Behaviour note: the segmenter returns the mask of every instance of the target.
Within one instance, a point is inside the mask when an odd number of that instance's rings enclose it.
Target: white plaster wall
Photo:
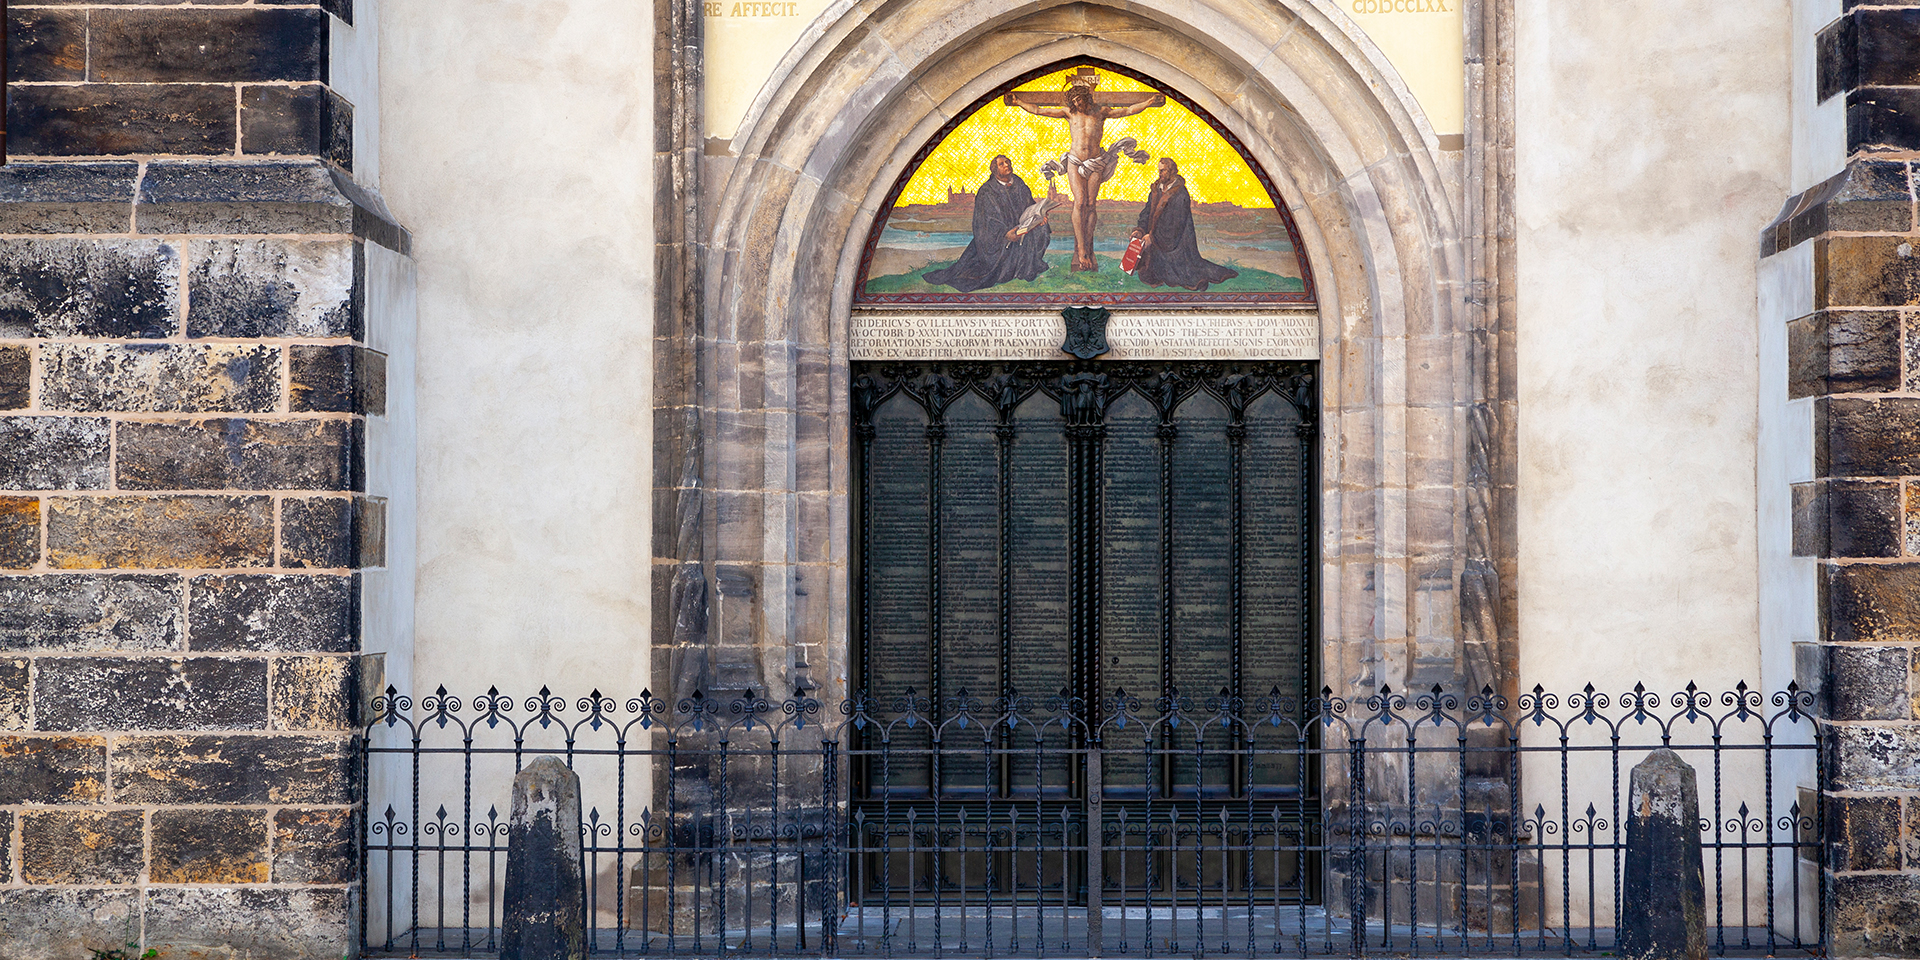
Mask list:
[[[1759,233],[1789,193],[1789,0],[1699,6],[1644,0],[1600,4],[1518,0],[1517,127],[1520,683],[1572,692],[1588,681],[1626,690],[1636,678],[1669,692],[1692,680],[1716,689],[1759,678],[1755,497],[1758,370],[1755,263]]]
[[[1637,681],[1668,696],[1693,681],[1718,695],[1739,681],[1761,684],[1757,490],[1761,338],[1756,273],[1758,235],[1788,196],[1791,174],[1791,0],[1684,6],[1658,0],[1621,0],[1607,4],[1517,0],[1516,123],[1518,476],[1520,686],[1571,694],[1590,681],[1615,701]],[[1576,763],[1566,796],[1576,817],[1590,799],[1609,820],[1610,772],[1605,763]],[[1528,767],[1526,804],[1558,813],[1562,798],[1558,759],[1545,754]],[[1727,760],[1725,808],[1763,807],[1757,764]],[[1709,755],[1695,753],[1707,815],[1713,815]],[[1627,742],[1658,745],[1658,731],[1627,723]],[[1606,730],[1575,724],[1574,743],[1606,743]],[[1682,726],[1675,742],[1711,743],[1709,730]],[[1555,729],[1524,726],[1528,743],[1555,743]],[[1574,909],[1585,907],[1584,866],[1574,870]],[[1602,872],[1598,908],[1610,912],[1611,877]],[[1622,757],[1622,778],[1639,754]]]
[[[610,695],[636,695],[647,683],[651,280],[652,19],[649,4],[623,0],[404,0],[380,6],[382,191],[399,221],[413,232],[418,278],[418,573],[414,683],[418,695],[441,683],[468,698],[492,685],[523,698],[545,684],[574,700],[596,687]]]

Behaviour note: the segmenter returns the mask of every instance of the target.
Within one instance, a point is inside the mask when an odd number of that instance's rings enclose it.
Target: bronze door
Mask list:
[[[1240,864],[1223,833],[1222,852],[1189,862],[1150,850],[1179,846],[1172,834],[1155,835],[1155,804],[1175,803],[1198,824],[1212,808],[1274,804],[1273,821],[1312,818],[1307,763],[1284,750],[1249,749],[1247,724],[1221,723],[1192,738],[1192,721],[1221,710],[1236,716],[1296,716],[1311,694],[1315,380],[1311,362],[1207,362],[1138,363],[966,362],[855,364],[854,376],[857,683],[871,716],[853,753],[855,813],[868,830],[892,830],[904,851],[860,865],[862,887],[925,895],[1030,891],[1085,903],[1090,861],[1107,889],[1220,884],[1263,899],[1278,885],[1310,897],[1302,863]]]

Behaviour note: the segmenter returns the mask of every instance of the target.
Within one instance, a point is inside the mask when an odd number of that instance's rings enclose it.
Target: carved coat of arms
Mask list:
[[[1065,308],[1062,312],[1066,325],[1066,337],[1061,347],[1061,351],[1083,360],[1090,360],[1111,350],[1106,334],[1107,324],[1111,314],[1107,308],[1096,306],[1075,306]]]

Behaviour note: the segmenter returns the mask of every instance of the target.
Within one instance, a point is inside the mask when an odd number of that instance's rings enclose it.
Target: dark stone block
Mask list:
[[[0,489],[27,490],[105,489],[109,482],[108,467],[111,443],[110,422],[103,418],[21,416],[0,418]]]
[[[272,669],[272,729],[306,731],[347,731],[357,727],[356,706],[358,696],[355,659],[347,656],[276,657]]]
[[[222,960],[338,960],[358,953],[354,929],[357,914],[354,901],[347,888],[303,888],[273,889],[193,886],[149,889],[146,894],[147,943],[167,958],[218,958]]]
[[[580,787],[578,776],[555,757],[542,755],[515,776],[512,796],[507,865],[502,914],[502,960],[571,960],[585,956],[582,874]]]
[[[172,245],[155,240],[98,240],[28,239],[0,241],[0,288],[10,292],[0,303],[0,337],[66,337],[163,338],[178,332],[178,254]]]
[[[1903,822],[1905,826],[1902,845],[1904,862],[1909,869],[1920,868],[1920,798],[1905,798],[1904,803]]]
[[[1879,399],[1836,398],[1818,401],[1815,408],[1815,475],[1838,477],[1895,477],[1920,473],[1920,399],[1898,397]]]
[[[310,809],[282,808],[273,814],[273,852],[271,880],[276,883],[344,884],[356,879],[357,867],[352,811],[339,809]]]
[[[316,2],[319,7],[350,25],[354,22],[353,17],[353,10],[354,0],[255,0],[263,4],[272,4],[303,5]]]
[[[1802,557],[1824,557],[1829,549],[1829,536],[1830,526],[1827,513],[1828,503],[1824,493],[1824,485],[1817,482],[1793,484],[1791,488],[1792,516],[1792,555]]]
[[[335,569],[384,566],[385,503],[383,499],[355,497],[287,499],[282,502],[281,565],[291,568]]]
[[[152,813],[150,882],[168,884],[227,884],[266,883],[269,878],[267,813],[255,810],[190,809],[186,810],[157,810]]]
[[[120,424],[118,440],[118,486],[127,490],[345,490],[355,474],[351,462],[357,454],[352,423],[342,420],[253,420],[239,418],[167,422],[133,422]]]
[[[0,410],[15,410],[27,408],[31,402],[31,347],[24,345],[0,346]]]
[[[1837,231],[1907,231],[1913,228],[1912,192],[1906,162],[1859,157],[1850,162],[1835,193],[1827,203],[1826,229]]]
[[[118,575],[60,574],[25,577],[0,577],[0,650],[81,652],[113,650],[138,651],[180,650],[184,625],[182,579],[173,575]]]
[[[1849,92],[1847,99],[1847,122],[1848,152],[1905,152],[1920,149],[1920,87],[1865,87]]]
[[[1826,702],[1825,685],[1826,666],[1825,645],[1814,643],[1800,642],[1792,644],[1794,663],[1794,680],[1813,700],[1815,710],[1821,710]]]
[[[20,731],[26,728],[28,721],[30,661],[23,658],[0,659],[0,731]],[[10,875],[6,870],[0,870],[0,880]]]
[[[1841,721],[1910,720],[1909,676],[1912,666],[1908,647],[1886,645],[1858,646],[1823,646],[1826,658],[1826,677],[1823,685],[1826,695],[1826,716]]]
[[[107,749],[105,739],[96,737],[0,737],[0,804],[80,804],[97,803],[106,800]]]
[[[1856,68],[1851,86],[1874,87],[1920,86],[1920,9],[1881,9],[1856,10],[1842,19],[1854,21]]]
[[[357,577],[292,575],[198,576],[191,581],[191,630],[188,647],[196,651],[242,651],[347,653],[358,649],[359,594]]]
[[[86,12],[39,9],[11,9],[7,16],[6,54],[9,80],[13,82],[78,82],[86,79],[87,55]]]
[[[1707,953],[1705,888],[1701,855],[1700,810],[1695,771],[1670,749],[1659,748],[1631,770],[1619,950],[1622,956],[1655,960],[1705,960]]]
[[[126,884],[138,881],[143,863],[143,811],[56,810],[23,812],[21,819],[21,863],[23,880],[31,884]]]
[[[378,195],[369,191],[335,169],[334,174],[338,188],[354,205],[353,220],[353,234],[358,238],[384,246],[405,256],[411,256],[411,234],[399,225]]]
[[[1818,32],[1816,39],[1816,81],[1817,99],[1822,102],[1838,94],[1850,91],[1859,85],[1859,58],[1857,20],[1851,16],[1842,16]]]
[[[112,757],[112,778],[118,803],[164,805],[240,804],[345,805],[352,803],[357,765],[348,735],[309,736],[199,735],[195,736],[135,736],[119,740]]]
[[[116,156],[153,154],[228,155],[237,147],[237,120],[232,87],[214,85],[165,85],[91,83],[80,85],[20,85],[9,87],[7,101],[9,148],[13,156]]]
[[[289,348],[291,409],[295,411],[344,412],[371,415],[385,415],[387,355],[359,346],[324,346],[295,344]]]
[[[14,877],[11,839],[13,835],[14,815],[12,811],[0,810],[0,836],[8,837],[10,842],[0,845],[0,881],[11,883]],[[4,936],[6,932],[5,920],[0,918],[0,936]],[[5,912],[5,901],[0,899],[0,915]]]
[[[307,498],[283,501],[281,536],[281,566],[297,568],[346,568],[356,566],[357,552],[355,541],[355,506],[352,498]]]
[[[1830,900],[1831,955],[1841,957],[1920,957],[1920,875],[1911,874],[1832,875]]]
[[[209,83],[259,81],[327,81],[329,24],[325,14],[317,9],[225,8],[188,7],[171,9],[95,10],[91,22],[89,78],[102,82]]]
[[[0,496],[0,569],[31,569],[39,559],[40,536],[39,525],[39,502],[37,498]]]
[[[1832,393],[1889,392],[1901,390],[1902,329],[1899,312],[1889,310],[1821,311],[1788,323],[1789,397],[1796,398]]]
[[[1822,565],[1822,602],[1826,640],[1834,642],[1920,642],[1920,563]]]
[[[141,185],[136,211],[137,228],[141,233],[288,234],[348,234],[354,232],[354,206],[324,162],[313,161],[250,162],[245,164],[156,161],[150,164]]]
[[[351,171],[353,162],[353,112],[351,104],[322,84],[298,86],[251,86],[242,89],[240,118],[242,153],[250,155],[270,155],[317,156]]]
[[[122,947],[125,943],[128,918],[138,916],[140,891],[132,888],[104,889],[73,887],[0,887],[0,943],[5,943],[7,960],[73,960],[90,956],[92,951]]]
[[[276,410],[281,394],[281,348],[254,344],[84,344],[54,343],[41,347],[41,403],[46,409],[94,412],[165,412],[264,413]]]
[[[35,686],[36,726],[43,730],[207,730],[264,728],[268,717],[267,660],[248,658],[196,657],[190,658],[46,658],[39,661]]]
[[[0,168],[0,233],[124,233],[130,231],[132,203],[139,166],[130,162],[90,163],[13,163]]]
[[[385,498],[356,498],[356,525],[355,536],[358,553],[357,562],[361,568],[378,568],[386,566],[387,502]]]
[[[362,334],[363,272],[352,240],[317,241],[257,240],[221,240],[195,244],[189,286],[188,335],[194,337],[252,338],[259,337],[356,338]]]
[[[1795,555],[1835,558],[1876,558],[1901,556],[1904,536],[1900,484],[1896,482],[1825,480],[1793,486],[1794,517],[1793,548]]]
[[[1824,801],[1829,864],[1836,871],[1898,870],[1900,866],[1900,797],[1863,797],[1829,796]]]
[[[1840,724],[1829,727],[1830,735],[1826,738],[1828,790],[1870,793],[1920,793],[1920,767],[1912,759],[1920,753],[1920,723],[1910,722],[1901,724],[1864,725]]]
[[[113,497],[77,499],[50,498],[48,509],[46,558],[50,566],[67,569],[134,568],[194,568],[209,569],[271,566],[273,562],[273,502],[265,496],[179,496]]]
[[[1835,393],[1896,391],[1900,389],[1901,327],[1899,316],[1895,311],[1859,311],[1829,312],[1826,327],[1828,391]]]
[[[1913,243],[1902,237],[1872,236],[1834,236],[1817,240],[1814,258],[1814,299],[1816,308],[1839,307],[1903,307],[1920,301],[1920,258]]]

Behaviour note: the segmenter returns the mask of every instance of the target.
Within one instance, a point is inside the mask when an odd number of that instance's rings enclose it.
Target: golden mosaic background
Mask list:
[[[1178,164],[1194,203],[1231,202],[1248,209],[1272,209],[1275,204],[1245,161],[1211,126],[1189,109],[1172,100],[1135,116],[1105,121],[1102,146],[1131,135],[1153,158],[1145,165],[1122,159],[1118,173],[1101,188],[1102,199],[1144,202],[1157,172],[1157,158],[1170,155]],[[901,205],[945,203],[949,189],[974,191],[987,179],[990,158],[1003,152],[1012,160],[1015,171],[1040,196],[1047,187],[1040,167],[1070,149],[1070,138],[1066,120],[1035,116],[996,98],[957,125],[913,174],[896,202]],[[1156,88],[1120,74],[1099,68],[1099,92],[1158,92]],[[1077,66],[1056,71],[1014,88],[1019,91],[1061,92],[1068,74],[1086,68]],[[1070,191],[1064,177],[1056,181],[1063,196]]]

